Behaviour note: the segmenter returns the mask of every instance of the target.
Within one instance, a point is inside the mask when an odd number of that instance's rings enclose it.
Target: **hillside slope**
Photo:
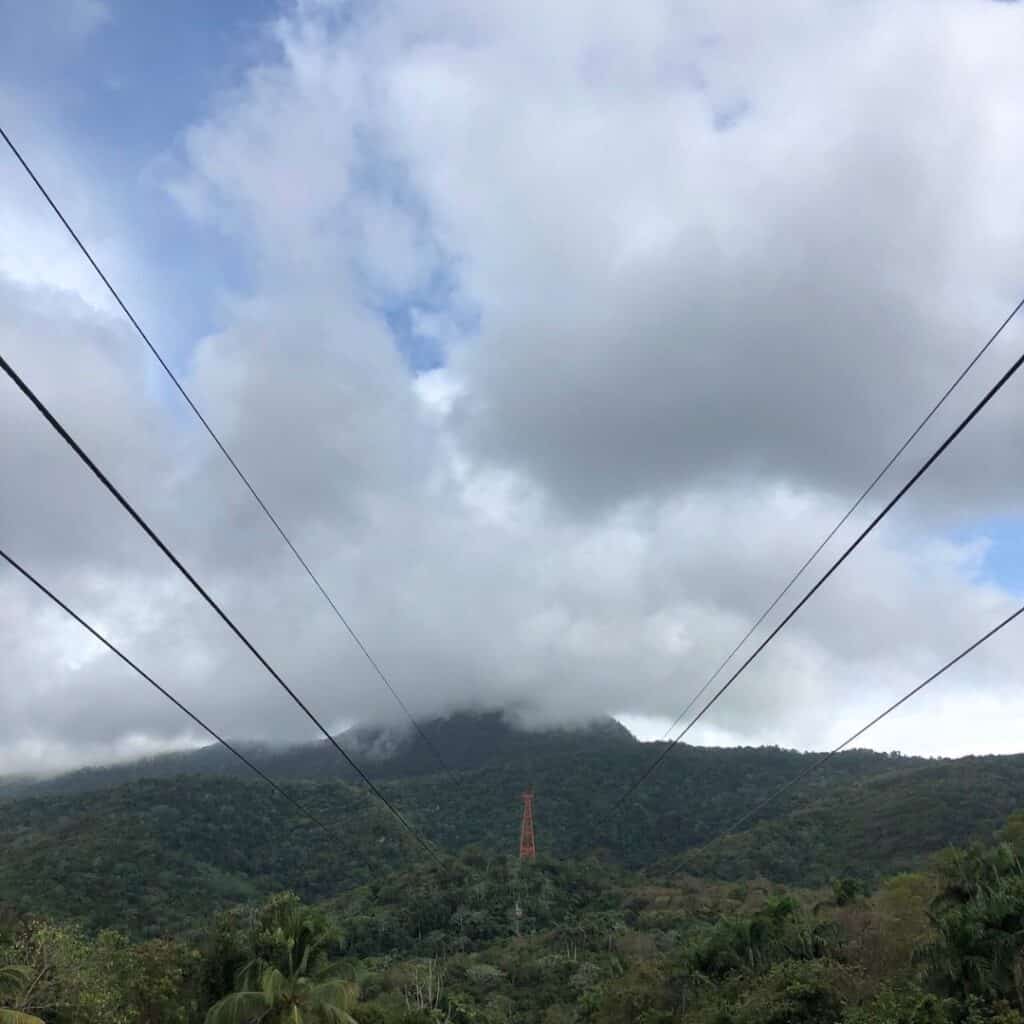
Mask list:
[[[340,832],[338,840],[324,835],[258,783],[214,776],[183,775],[172,779],[143,780],[84,792],[44,793],[5,802],[0,820],[0,903],[83,920],[94,927],[116,923],[138,935],[181,929],[213,908],[288,887],[313,900],[421,856],[369,794],[336,779],[289,782],[291,792]],[[773,749],[680,747],[621,810],[614,807],[625,783],[648,762],[652,746],[594,735],[565,751],[556,746],[502,755],[476,770],[393,779],[380,785],[420,832],[450,851],[473,845],[494,853],[515,855],[522,787],[535,785],[538,844],[541,853],[562,859],[592,855],[633,870],[679,862],[679,853],[710,839],[771,789],[796,774],[813,755]],[[854,751],[836,758],[829,770],[790,791],[745,832],[681,861],[689,872],[724,878],[756,877],[814,885],[843,874],[866,878],[917,865],[948,843],[989,836],[1024,799],[1024,756],[925,761]]]
[[[0,906],[80,920],[92,927],[115,926],[142,937],[185,928],[219,908],[288,888],[311,900],[338,893],[408,859],[408,842],[365,795],[337,782],[291,786],[291,791],[303,804],[337,830],[330,836],[264,786],[228,779],[182,777],[176,780],[143,781],[90,793],[26,798],[5,804],[0,824]]]
[[[770,808],[762,820],[714,845],[672,861],[697,874],[726,879],[750,878],[762,873],[781,882],[815,885],[843,875],[868,879],[918,867],[926,855],[951,844],[959,845],[978,838],[987,839],[1013,812],[1024,806],[1024,755],[963,758],[914,764],[837,787],[818,786],[813,800],[781,814]]]

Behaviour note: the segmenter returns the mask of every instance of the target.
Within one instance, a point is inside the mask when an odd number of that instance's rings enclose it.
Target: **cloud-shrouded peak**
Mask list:
[[[50,184],[95,226],[105,210],[118,230],[96,252],[144,298],[143,316],[206,416],[418,718],[507,707],[529,725],[585,723],[612,714],[656,728],[673,718],[1017,301],[1023,146],[1013,124],[1024,75],[1014,44],[1024,13],[1017,5],[942,3],[818,5],[797,0],[760,12],[739,4],[414,4],[395,1],[370,7],[300,2],[270,21],[185,121],[125,142],[145,150],[152,222],[134,216],[90,160],[49,159]],[[0,315],[3,351],[330,728],[402,722],[401,712],[194,418],[19,185],[1,197]],[[1008,565],[1022,510],[1016,470],[1021,386],[1012,384],[714,709],[691,738],[823,747],[841,738],[1008,613],[1020,581]],[[223,733],[276,743],[310,739],[308,723],[11,388],[0,384],[1,542]],[[195,742],[181,718],[9,572],[1,574],[0,771],[41,769]],[[933,753],[1016,750],[1014,673],[1022,643],[1011,629],[877,733],[878,746]],[[1013,323],[827,553],[835,555],[1018,353],[1024,330]],[[161,287],[172,272],[196,301],[186,310]],[[33,150],[66,155],[67,145],[36,133]],[[14,91],[0,75],[0,111]]]

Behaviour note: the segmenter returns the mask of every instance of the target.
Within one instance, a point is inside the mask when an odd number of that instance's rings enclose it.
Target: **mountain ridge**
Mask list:
[[[656,878],[671,866],[705,877],[827,881],[844,874],[868,880],[921,863],[945,845],[988,837],[1024,799],[1024,755],[927,760],[865,750],[846,751],[800,785],[790,789],[727,841],[703,851],[702,846],[820,756],[772,747],[712,748],[680,745],[621,808],[616,801],[664,744],[640,742],[619,726],[526,734],[494,718],[463,717],[447,724],[450,751],[456,761],[477,766],[449,772],[425,769],[415,745],[370,766],[377,785],[414,828],[444,852],[476,848],[515,859],[523,787],[534,785],[538,851],[559,861],[590,857]],[[202,906],[219,907],[288,887],[314,899],[419,856],[406,835],[367,790],[342,775],[336,751],[309,746],[293,751],[263,753],[272,761],[259,764],[342,838],[340,842],[314,826],[257,780],[221,771],[220,751],[207,748],[176,758],[139,763],[119,772],[78,773],[6,798],[0,814],[0,905],[36,909],[103,928],[120,917],[138,935],[185,927]]]
[[[432,746],[440,751],[447,768],[456,771],[473,770],[508,755],[529,757],[559,747],[589,744],[594,739],[623,744],[641,743],[623,726],[612,718],[598,719],[577,727],[556,726],[542,729],[528,729],[516,724],[499,711],[475,712],[463,711],[425,721],[421,726]],[[251,778],[250,770],[216,742],[188,751],[178,751],[111,765],[89,766],[47,777],[0,776],[0,797],[87,791],[145,778],[171,778],[181,775],[211,775]],[[354,726],[335,737],[376,778],[394,778],[433,774],[444,771],[433,750],[412,728],[375,725]],[[233,745],[276,779],[333,778],[356,781],[357,776],[325,739],[307,743],[276,747],[265,743],[240,741]]]

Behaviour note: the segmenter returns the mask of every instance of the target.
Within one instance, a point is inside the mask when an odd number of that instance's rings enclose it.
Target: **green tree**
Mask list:
[[[341,977],[339,967],[326,962],[326,946],[333,937],[320,919],[295,900],[285,900],[276,905],[272,936],[277,952],[269,956],[259,955],[243,966],[238,976],[238,989],[217,1002],[207,1013],[206,1024],[356,1024],[349,1011],[358,997],[358,986],[352,981]]]
[[[14,1005],[23,1012],[35,1013],[53,1024],[134,1024],[135,1017],[121,982],[120,964],[127,947],[124,938],[111,931],[89,939],[77,926],[64,926],[37,919],[25,919],[19,927],[8,950],[9,963],[25,965],[32,977]]]
[[[933,903],[933,922],[938,938],[922,950],[923,957],[930,966],[933,983],[938,990],[965,1001],[970,998],[993,1004],[1001,1000],[1024,1011],[1024,866],[1016,850],[1007,842],[989,849],[975,848],[951,852],[939,863],[945,886]]]
[[[840,967],[823,960],[813,961],[786,960],[775,965],[745,995],[735,1009],[718,1017],[721,1024],[823,1024],[835,1024],[843,1017],[843,1001],[838,990]]]
[[[27,988],[32,984],[34,973],[29,967],[22,965],[0,966],[0,1002],[18,1004]],[[0,1006],[0,1024],[43,1024],[42,1019],[17,1009],[13,1005],[9,1007]]]

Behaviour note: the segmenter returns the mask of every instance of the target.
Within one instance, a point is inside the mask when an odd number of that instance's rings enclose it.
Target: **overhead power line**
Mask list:
[[[616,803],[616,807],[621,806],[657,768],[677,745],[781,631],[924,475],[982,410],[1017,372],[1024,363],[1024,353],[1016,360],[910,478],[832,564],[828,569],[760,643],[676,737],[658,754],[647,768],[629,787]],[[1024,304],[1022,299],[1000,327],[1000,331],[1011,321]]]
[[[126,317],[229,464],[292,553],[404,714],[420,738],[444,770],[450,771],[444,759],[394,687],[378,662],[370,652],[270,509],[195,403],[167,362],[134,316],[84,243],[5,130],[0,125],[0,135],[35,186],[64,227]]]
[[[375,795],[432,859],[440,864],[440,860],[435,852],[344,749],[336,739],[227,614],[220,605],[191,573],[82,448],[4,357],[0,354],[0,367],[43,417],[51,427],[71,449],[151,540],[170,561],[308,718]]]
[[[688,853],[695,853],[703,851],[736,831],[784,793],[818,770],[886,717],[920,692],[1019,617],[1024,615],[1024,604],[1012,613],[946,663],[939,669],[890,705],[832,750],[802,770],[741,816],[726,829]],[[675,868],[668,877],[676,875],[681,868]]]
[[[341,835],[304,806],[235,747],[167,690],[80,615],[6,551],[0,548],[0,558],[47,597],[91,635],[189,718],[274,790],[278,794],[335,840]]]
[[[820,542],[778,594],[759,616],[742,638],[723,660],[708,679],[679,714],[664,733],[662,739],[667,739],[679,723],[724,670],[729,663],[802,576],[826,546],[857,510],[993,344],[1024,304],[1023,298],[967,364],[849,508]]]

